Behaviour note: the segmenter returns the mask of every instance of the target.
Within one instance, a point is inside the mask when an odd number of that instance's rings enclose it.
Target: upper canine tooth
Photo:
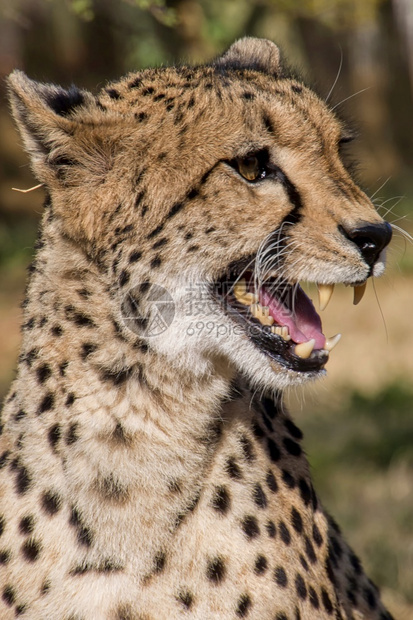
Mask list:
[[[334,284],[317,284],[319,297],[319,307],[322,312],[327,306],[330,300],[334,290]]]
[[[303,359],[307,359],[311,354],[314,348],[315,344],[315,339],[312,339],[308,341],[303,343],[297,344],[294,351],[297,356]]]
[[[330,338],[326,339],[325,346],[324,344],[324,349],[330,352],[337,344],[341,338],[341,334],[336,334],[336,335]]]
[[[354,295],[353,304],[356,305],[360,302],[364,295],[366,289],[367,283],[367,281],[362,284],[358,286],[354,286]]]

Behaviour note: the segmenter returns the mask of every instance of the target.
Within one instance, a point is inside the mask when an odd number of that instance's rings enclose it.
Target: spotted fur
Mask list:
[[[336,523],[325,513],[313,488],[300,432],[282,404],[281,389],[319,375],[321,371],[295,372],[270,359],[237,329],[210,294],[210,286],[233,262],[256,253],[264,239],[283,224],[287,231],[282,258],[283,275],[295,283],[300,279],[324,282],[361,282],[372,272],[355,245],[339,231],[362,222],[381,223],[372,205],[343,168],[338,146],[346,130],[324,103],[302,84],[283,75],[277,48],[270,42],[245,38],[212,65],[145,70],[104,88],[96,97],[86,91],[36,84],[17,71],[9,78],[13,111],[35,172],[48,196],[24,306],[23,340],[16,379],[4,406],[0,444],[0,617],[5,620],[19,616],[33,620],[134,620],[211,619],[290,620],[322,618],[389,620],[377,589],[364,574],[359,560],[344,541]],[[258,147],[271,153],[284,176],[277,182],[250,185],[230,163]],[[173,295],[175,317],[163,335],[146,337],[148,294],[155,283]],[[207,322],[206,304],[225,333],[190,333],[195,314],[186,312],[189,287],[197,285],[206,298],[195,319]],[[381,257],[374,266],[375,273],[382,271]]]

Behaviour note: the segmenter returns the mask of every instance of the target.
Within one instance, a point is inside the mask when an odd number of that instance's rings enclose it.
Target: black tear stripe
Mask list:
[[[268,242],[268,246],[275,242],[277,247],[277,254],[281,252],[286,245],[289,236],[288,231],[288,225],[295,225],[299,223],[303,216],[302,210],[303,206],[300,194],[296,187],[279,167],[275,173],[280,183],[284,186],[290,201],[293,205],[293,207],[287,215],[283,219],[279,226],[271,235]],[[274,259],[277,259],[276,254]]]
[[[168,220],[172,218],[184,208],[187,204],[189,202],[198,196],[202,187],[207,181],[210,175],[214,170],[222,161],[218,161],[203,175],[199,183],[188,190],[183,200],[175,203],[171,206],[163,222],[162,222],[154,229],[147,235],[147,239],[151,239],[158,235],[161,231],[162,232]]]

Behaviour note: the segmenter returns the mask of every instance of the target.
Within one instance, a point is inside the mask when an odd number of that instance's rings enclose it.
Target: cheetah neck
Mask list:
[[[84,562],[98,562],[116,555],[117,561],[126,562],[129,557],[143,567],[165,546],[182,520],[197,502],[218,444],[222,441],[222,424],[237,417],[231,403],[235,373],[223,359],[214,359],[213,371],[198,377],[172,368],[149,349],[124,337],[113,318],[111,300],[105,289],[104,279],[82,254],[67,250],[63,241],[40,251],[29,286],[29,302],[24,311],[23,342],[18,373],[6,410],[11,443],[19,439],[18,457],[27,469],[28,483],[23,493],[29,493],[35,480],[41,480],[44,488],[39,490],[56,496],[61,514],[66,513],[65,523],[78,539]],[[143,526],[155,533],[142,538],[138,532]],[[131,539],[140,547],[131,553]],[[134,574],[139,574],[139,566],[133,566]]]

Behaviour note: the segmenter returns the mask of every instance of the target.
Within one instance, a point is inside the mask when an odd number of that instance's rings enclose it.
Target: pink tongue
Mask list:
[[[296,287],[294,298],[294,313],[276,297],[272,296],[265,285],[260,289],[259,296],[260,304],[269,308],[269,313],[278,325],[288,327],[290,336],[295,343],[301,343],[313,339],[315,340],[315,349],[320,349],[324,348],[326,339],[322,332],[322,327],[320,318],[315,309],[311,299],[304,292],[300,286]]]

